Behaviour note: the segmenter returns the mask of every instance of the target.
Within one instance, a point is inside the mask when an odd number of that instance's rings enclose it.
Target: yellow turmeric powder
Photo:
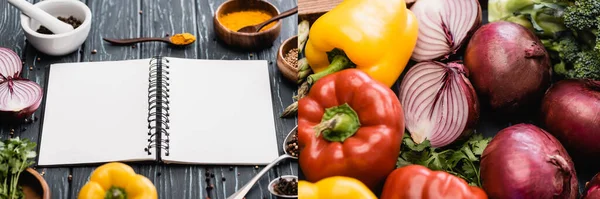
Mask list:
[[[221,23],[223,25],[230,30],[235,32],[242,28],[247,26],[256,25],[262,23],[273,17],[271,15],[263,11],[253,10],[247,10],[243,11],[234,12],[226,14],[220,16],[219,20]],[[276,22],[272,22],[261,29],[260,32],[266,31],[275,26]]]
[[[192,43],[196,40],[195,36],[189,33],[183,33],[179,34],[176,34],[171,37],[171,42],[176,45],[187,45]]]

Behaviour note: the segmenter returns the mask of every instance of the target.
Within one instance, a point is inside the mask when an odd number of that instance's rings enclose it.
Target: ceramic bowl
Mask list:
[[[45,0],[33,5],[47,12],[51,15],[57,17],[59,16],[64,17],[72,16],[83,22],[80,26],[72,31],[66,33],[50,35],[36,32],[41,25],[39,22],[25,15],[21,14],[21,24],[28,42],[39,51],[52,56],[60,56],[72,53],[78,49],[86,40],[90,31],[92,19],[91,11],[86,4],[75,0]]]
[[[295,36],[290,38],[283,42],[278,51],[277,58],[277,65],[280,71],[286,79],[287,79],[295,83],[298,81],[298,74],[299,70],[297,65],[293,66],[287,62],[286,63],[285,56],[291,49],[299,47],[298,46],[298,36]]]
[[[31,168],[27,168],[26,171],[21,174],[19,178],[19,184],[22,188],[25,195],[25,199],[50,199],[50,190],[47,183],[41,175],[35,170]]]
[[[290,175],[284,175],[271,181],[268,187],[268,190],[274,195],[280,198],[298,198],[298,196],[296,195],[281,195],[277,193],[274,191],[274,187],[279,180],[279,179],[283,178],[284,179],[289,180],[296,179],[294,180],[298,181],[298,176]]]
[[[271,47],[273,43],[279,35],[281,30],[281,20],[277,21],[274,27],[257,33],[241,33],[230,30],[223,25],[219,19],[223,15],[237,11],[250,10],[259,10],[264,11],[275,17],[280,14],[279,10],[271,3],[261,0],[228,0],[218,7],[213,18],[213,26],[216,33],[217,37],[227,45],[235,48],[239,48],[245,50],[257,50]]]

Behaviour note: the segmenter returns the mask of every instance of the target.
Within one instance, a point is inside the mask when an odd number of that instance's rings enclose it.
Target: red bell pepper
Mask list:
[[[404,130],[404,117],[400,102],[395,94],[390,88],[357,69],[347,69],[323,77],[314,84],[307,96],[301,99],[298,106],[298,141],[300,149],[299,164],[308,181],[315,182],[330,176],[345,176],[357,179],[373,190],[380,188],[388,174],[393,171],[399,154]]]
[[[469,186],[463,179],[442,171],[433,171],[421,165],[411,165],[399,168],[398,168],[389,175],[385,183],[382,195],[380,199],[486,199],[488,198],[486,194],[481,188],[477,187]]]

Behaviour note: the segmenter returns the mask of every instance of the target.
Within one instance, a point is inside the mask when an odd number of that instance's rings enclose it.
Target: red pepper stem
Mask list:
[[[320,124],[316,125],[314,128],[317,137],[320,135],[322,135],[324,139],[333,142],[343,142],[348,138],[354,135],[361,125],[357,114],[348,104],[344,104],[336,107],[327,108]]]
[[[127,199],[127,195],[124,189],[122,188],[116,187],[112,186],[114,187],[108,188],[110,189],[106,192],[105,199]]]
[[[328,75],[342,70],[353,66],[353,64],[346,56],[342,55],[336,55],[332,60],[330,66],[329,64],[328,68],[318,73],[313,74],[309,76],[308,75],[307,82],[311,85],[320,79]]]

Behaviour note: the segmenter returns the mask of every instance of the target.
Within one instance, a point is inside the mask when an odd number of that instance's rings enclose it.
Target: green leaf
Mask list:
[[[474,162],[474,161],[478,161],[479,159],[476,157],[475,156],[469,147],[465,147],[464,149],[463,147],[461,151],[465,154],[469,161]]]
[[[454,151],[450,157],[449,156],[448,163],[451,167],[451,168],[455,168],[461,160],[465,159],[469,159],[468,158],[465,154],[460,151]]]
[[[486,138],[488,139],[485,139],[474,141],[470,143],[472,152],[476,155],[479,156],[481,156],[482,155],[484,150],[487,146],[491,140],[491,138]]]
[[[462,166],[462,170],[465,175],[468,176],[475,176],[476,174],[476,172],[473,167],[469,164],[463,164]]]
[[[410,165],[412,165],[412,163],[408,161],[401,157],[399,159],[398,157],[397,166],[396,164],[397,168],[398,168]]]
[[[426,149],[431,147],[430,141],[429,140],[425,140],[425,141],[417,145],[412,149],[415,151],[424,151]]]
[[[446,161],[440,158],[438,154],[434,153],[435,154],[432,154],[430,158],[427,160],[428,164],[424,166],[426,166],[431,169],[434,170],[443,170],[446,166]]]

